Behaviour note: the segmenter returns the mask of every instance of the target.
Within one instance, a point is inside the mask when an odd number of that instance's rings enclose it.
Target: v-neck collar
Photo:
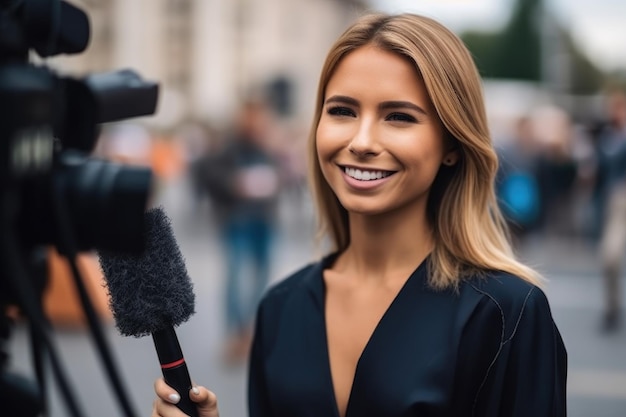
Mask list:
[[[331,398],[334,412],[334,417],[340,417],[331,370],[328,342],[328,333],[326,323],[325,298],[326,290],[324,279],[324,270],[331,266],[337,257],[339,253],[333,253],[323,258],[320,262],[315,265],[313,273],[309,276],[312,278],[308,283],[310,289],[316,305],[320,310],[322,318],[322,335],[318,338],[321,342],[325,360],[324,369],[325,370],[326,386],[330,388],[329,398]],[[345,417],[350,417],[350,411],[353,398],[355,383],[359,375],[359,369],[360,365],[367,353],[368,347],[376,341],[376,334],[379,333],[379,329],[390,313],[406,294],[415,291],[424,291],[426,288],[426,272],[428,255],[411,274],[402,286],[387,308],[374,328],[360,355],[356,365],[346,408]]]

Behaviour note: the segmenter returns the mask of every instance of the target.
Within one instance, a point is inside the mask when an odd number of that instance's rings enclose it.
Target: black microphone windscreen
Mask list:
[[[174,236],[170,220],[162,208],[158,207],[147,210],[144,217],[145,227],[145,248],[140,254],[117,253],[106,251],[99,251],[99,259],[108,289],[110,306],[118,329],[122,335],[139,337],[183,323],[195,312],[193,286],[187,272],[184,259]]]

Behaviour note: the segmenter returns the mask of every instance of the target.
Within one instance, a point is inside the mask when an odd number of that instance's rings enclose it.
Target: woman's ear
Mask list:
[[[442,162],[445,166],[449,166],[449,167],[454,165],[458,162],[459,158],[459,152],[458,148],[456,148],[449,151],[445,154]]]

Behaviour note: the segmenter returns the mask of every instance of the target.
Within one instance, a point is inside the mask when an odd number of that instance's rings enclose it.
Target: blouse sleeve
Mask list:
[[[248,413],[249,417],[270,417],[269,401],[267,393],[267,386],[263,368],[264,359],[263,356],[263,328],[262,323],[261,310],[259,309],[255,326],[254,338],[251,349],[249,365],[248,382]]]
[[[523,307],[517,316],[509,317],[511,331],[504,334],[499,350],[477,395],[473,415],[477,417],[566,417],[566,397],[567,355],[562,338],[553,320],[547,298],[543,292],[537,288],[533,288],[526,297]]]

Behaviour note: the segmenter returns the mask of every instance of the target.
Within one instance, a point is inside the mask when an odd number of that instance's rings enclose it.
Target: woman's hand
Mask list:
[[[176,403],[180,400],[178,393],[172,388],[166,384],[162,377],[155,381],[154,387],[158,398],[154,402],[153,406],[152,417],[183,417],[186,415],[176,407]],[[199,417],[219,417],[216,395],[212,392],[203,387],[195,386],[189,392],[189,396],[192,401],[197,404],[198,414]]]

